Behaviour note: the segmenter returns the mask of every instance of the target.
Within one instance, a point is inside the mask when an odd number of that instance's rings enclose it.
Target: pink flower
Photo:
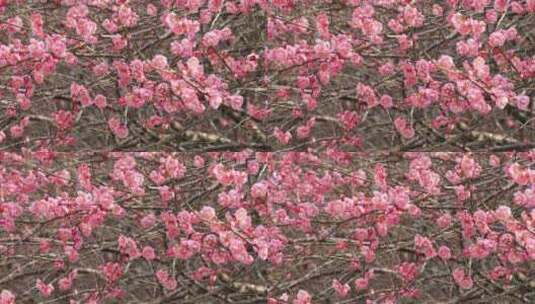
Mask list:
[[[107,63],[103,62],[100,63],[96,65],[92,68],[92,72],[98,77],[102,76],[108,73],[109,69],[109,65]]]
[[[507,40],[514,40],[518,38],[518,32],[515,27],[511,27],[505,31],[505,35]]]
[[[163,16],[163,20],[166,26],[171,29],[171,30],[175,35],[179,35],[183,34],[183,27],[181,26],[179,16],[178,16],[173,12],[166,14]]]
[[[107,101],[106,97],[100,94],[96,95],[93,101],[94,105],[100,109],[104,109],[107,105]]]
[[[122,276],[123,272],[122,266],[118,263],[114,263],[110,262],[106,264],[101,266],[100,267],[100,268],[105,277],[108,282],[113,283],[115,282]]]
[[[408,62],[404,62],[400,64],[404,77],[404,82],[405,86],[410,87],[412,87],[416,85],[417,81],[417,71],[413,64],[412,64]]]
[[[398,266],[398,271],[405,281],[409,282],[415,279],[418,274],[418,267],[416,263],[403,262],[402,264]]]
[[[77,169],[77,174],[79,182],[83,189],[89,191],[92,189],[91,178],[91,174],[90,167],[86,164],[81,164]]]
[[[166,158],[163,158],[160,160],[163,165],[168,176],[172,178],[177,179],[181,178],[185,175],[186,171],[186,167],[177,159],[170,155]]]
[[[241,110],[243,103],[243,97],[239,95],[233,95],[228,97],[228,102],[232,109],[236,110],[237,111]]]
[[[339,119],[343,125],[345,130],[349,131],[350,130],[357,126],[360,121],[360,117],[357,112],[353,111],[344,111],[344,112],[337,114]]]
[[[14,138],[18,138],[22,137],[24,130],[24,129],[21,125],[17,124],[14,124],[10,129],[11,136]]]
[[[155,225],[157,220],[156,216],[152,213],[150,213],[142,218],[140,222],[141,225],[143,229],[148,229]]]
[[[134,59],[130,64],[130,68],[132,73],[133,78],[140,83],[144,82],[146,80],[144,72],[144,62],[138,59]]]
[[[274,134],[274,135],[280,143],[284,144],[288,144],[292,137],[291,133],[287,131],[286,132],[282,131],[279,127],[275,127]]]
[[[257,182],[259,183],[255,183],[251,188],[251,196],[254,198],[265,198],[268,194],[268,186],[266,183],[262,182]]]
[[[185,38],[179,41],[175,41],[171,42],[170,48],[172,53],[179,56],[187,58],[187,57],[191,57],[193,54],[193,50],[195,42],[187,38]]]
[[[302,98],[303,102],[307,107],[307,110],[312,111],[316,109],[317,105],[317,100],[314,98],[309,94],[302,94]]]
[[[471,38],[466,41],[460,41],[458,42],[456,47],[457,51],[458,54],[462,56],[469,56],[474,57],[478,55],[479,53],[479,42],[478,42],[472,38]]]
[[[167,271],[163,270],[159,270],[155,273],[159,283],[165,288],[169,290],[173,290],[177,288],[177,283],[176,279],[169,275]]]
[[[452,275],[454,279],[454,280],[461,289],[470,289],[473,287],[473,283],[472,278],[466,275],[465,274],[463,269],[461,268],[457,268],[453,270]]]
[[[392,96],[384,94],[386,95],[382,95],[379,102],[381,106],[385,109],[388,109],[392,107],[393,105],[393,101]]]
[[[179,18],[175,13],[170,13],[165,16],[165,21],[166,25],[170,28],[173,33],[177,35],[181,35],[186,34],[188,38],[192,39],[200,29],[200,25],[199,21],[195,20],[191,20],[186,18]]]
[[[411,125],[407,123],[407,122],[403,117],[399,117],[395,119],[394,124],[394,125],[397,130],[404,138],[409,139],[415,136],[415,132]]]
[[[79,101],[84,107],[89,106],[92,104],[92,100],[90,97],[89,92],[85,86],[84,85],[80,85],[75,82],[72,82],[70,88],[71,98],[74,100]]]
[[[123,235],[120,235],[118,239],[119,249],[123,254],[124,254],[131,260],[135,259],[141,256],[141,254],[138,249],[137,244],[132,238],[127,237]]]
[[[112,34],[118,31],[118,27],[116,23],[108,19],[106,19],[101,23],[102,27],[109,33]]]
[[[367,288],[369,283],[369,280],[366,278],[359,278],[355,280],[355,288],[358,290],[362,290]]]
[[[79,19],[77,19],[75,25],[76,33],[86,42],[90,44],[92,44],[96,43],[98,39],[97,38],[94,34],[96,32],[97,28],[97,24],[89,19],[83,18]]]
[[[424,254],[428,259],[435,257],[437,254],[435,250],[432,242],[429,238],[416,234],[414,239],[415,245],[417,252]]]
[[[465,189],[464,185],[460,185],[458,186],[454,186],[455,193],[457,197],[457,199],[461,202],[465,201],[472,196],[470,191]]]
[[[489,37],[489,45],[492,47],[500,47],[504,45],[506,41],[506,37],[502,31],[495,31],[497,32],[493,32]]]
[[[451,251],[449,247],[445,246],[440,246],[438,252],[438,256],[443,260],[449,260],[451,257]]]
[[[78,261],[79,257],[78,251],[72,246],[65,246],[64,250],[66,255],[68,258],[69,262],[74,263]]]
[[[122,4],[119,8],[118,15],[118,19],[121,24],[126,27],[132,27],[136,25],[138,21],[138,16],[129,6]]]
[[[321,13],[316,16],[316,27],[319,33],[321,38],[325,39],[329,39],[330,35],[329,30],[329,20],[327,14],[323,13]]]
[[[455,67],[455,65],[452,57],[447,55],[443,55],[438,59],[437,63],[437,67],[441,68],[439,69],[449,70]]]
[[[149,3],[146,8],[147,14],[150,16],[156,16],[157,14],[158,9],[154,4],[150,3]]]
[[[33,13],[30,15],[30,19],[32,31],[36,36],[42,39],[45,37],[43,29],[43,20],[41,14],[37,13]]]
[[[128,41],[123,36],[119,34],[116,34],[111,37],[113,46],[112,50],[115,52],[118,52],[122,50],[128,45]]]
[[[494,154],[489,157],[489,164],[494,167],[496,167],[500,165],[500,159],[496,154],[495,156]]]
[[[517,1],[513,1],[511,4],[511,11],[516,14],[523,14],[525,12],[524,8],[521,3]],[[534,4],[535,4],[535,1],[531,0]]]
[[[314,117],[310,119],[305,123],[306,124],[300,126],[296,129],[297,137],[297,138],[302,139],[308,138],[310,135],[312,129],[315,124],[315,119]]]
[[[514,98],[515,104],[520,110],[527,111],[529,106],[530,100],[529,96],[525,95],[519,95]]]
[[[187,62],[186,65],[191,76],[196,79],[200,79],[204,74],[203,66],[200,63],[199,59],[196,57],[190,57]]]
[[[213,279],[213,276],[217,274],[217,271],[213,269],[203,266],[200,267],[192,273],[192,277],[196,280],[201,281],[207,278]]]
[[[52,284],[45,284],[41,279],[37,279],[36,283],[36,287],[40,292],[43,297],[45,297],[45,298],[50,296],[54,290],[55,289]]]
[[[54,114],[54,118],[55,122],[59,129],[64,130],[66,130],[73,126],[74,120],[74,116],[71,112],[62,110],[60,110]]]
[[[202,39],[202,43],[205,47],[209,48],[210,47],[216,47],[221,41],[228,40],[232,38],[232,33],[230,29],[229,28],[225,28],[221,30],[214,30],[210,31],[204,35]]]
[[[520,185],[526,185],[529,183],[530,179],[530,175],[529,171],[523,168],[520,164],[516,163],[514,163],[506,169],[507,173],[510,175],[514,182]]]
[[[20,31],[23,27],[23,22],[21,18],[18,16],[14,16],[16,17],[8,18],[6,24],[8,25],[7,27],[7,31],[10,33],[15,33]]]
[[[129,133],[127,127],[123,125],[117,117],[113,117],[108,120],[108,126],[117,137],[122,139],[127,137]]]
[[[375,92],[374,89],[369,86],[362,83],[358,83],[356,89],[358,98],[366,102],[369,108],[372,108],[378,105],[379,103]]]
[[[162,69],[166,69],[168,66],[168,62],[166,57],[160,54],[154,56],[151,62],[151,64],[154,68],[164,70]]]
[[[174,198],[175,196],[175,192],[167,186],[161,186],[163,187],[159,187],[158,189],[160,196],[160,197],[164,203],[165,204],[170,200]]]
[[[443,14],[443,7],[439,6],[441,5],[435,4],[434,4],[432,8],[432,11],[435,16],[442,16]]]
[[[437,222],[438,226],[440,229],[444,229],[450,226],[452,220],[451,215],[446,213],[438,218],[436,222]]]
[[[142,254],[143,258],[147,260],[147,261],[151,261],[155,259],[156,257],[156,255],[154,249],[150,246],[145,246],[142,250]]]
[[[190,258],[199,252],[201,248],[200,249],[200,244],[198,241],[186,239],[182,239],[179,244],[178,244],[173,248],[172,249],[172,256],[176,257],[183,260],[186,260]],[[192,224],[188,223],[183,225],[187,227],[180,227],[184,230],[189,231],[187,230],[192,230],[191,225]]]
[[[402,34],[397,37],[398,42],[400,51],[405,51],[413,47],[413,42],[406,34]]]
[[[310,295],[307,291],[300,289],[297,294],[296,299],[294,299],[292,303],[295,304],[312,304],[312,300],[311,302],[312,297]]]
[[[345,206],[343,202],[344,201],[338,200],[328,201],[326,208],[325,206],[325,212],[326,212],[333,217],[343,217],[345,213]]]
[[[509,1],[507,0],[495,0],[494,3],[494,7],[497,11],[501,12],[505,11]]]
[[[15,295],[10,291],[5,289],[0,292],[0,304],[15,304]]]
[[[58,285],[60,289],[60,290],[65,291],[71,289],[74,280],[77,276],[77,272],[76,270],[72,270],[67,276],[63,278],[58,281]]]
[[[471,157],[467,154],[464,154],[460,161],[459,165],[460,169],[461,172],[464,177],[469,178],[477,177],[479,174],[481,170],[481,168],[477,162]]]
[[[535,12],[535,0],[527,0],[526,3],[526,9],[527,11],[532,13]]]
[[[250,217],[247,212],[248,211],[243,208],[239,208],[235,213],[235,217],[238,223],[240,229],[245,230],[247,230],[251,228],[252,226],[252,222]]]
[[[490,272],[490,276],[492,280],[496,281],[503,277],[508,276],[510,275],[511,271],[511,270],[506,268],[502,266],[497,266]]]
[[[204,221],[209,222],[211,222],[217,219],[217,216],[214,208],[208,206],[204,206],[199,212],[199,218]]]
[[[497,219],[503,222],[506,222],[511,219],[512,214],[511,211],[510,207],[502,205],[496,209],[495,214],[496,219]]]
[[[235,238],[230,241],[230,244],[229,249],[234,259],[243,264],[248,265],[252,264],[254,262],[254,258],[249,254],[245,246],[241,240]]]
[[[20,106],[22,110],[28,110],[31,106],[31,100],[24,95],[22,94],[17,94],[16,99],[20,105]]]
[[[194,166],[198,168],[200,168],[204,166],[205,165],[205,161],[204,158],[203,158],[199,155],[195,155],[194,160]]]
[[[337,294],[340,298],[345,298],[348,294],[351,288],[350,288],[349,284],[345,283],[345,284],[340,283],[337,279],[333,279],[332,284],[333,290],[334,288]]]

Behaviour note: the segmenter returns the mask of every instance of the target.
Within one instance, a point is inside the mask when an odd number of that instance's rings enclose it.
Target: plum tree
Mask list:
[[[535,245],[535,152],[492,154],[488,153],[412,152],[399,153],[297,152],[274,153],[245,150],[241,152],[213,152],[202,154],[167,152],[133,152],[47,153],[26,151],[24,155],[6,152],[0,154],[0,303],[140,303],[358,303],[406,303],[413,302],[456,303],[496,302],[519,303],[533,302]]]
[[[532,1],[478,0],[424,1],[390,0],[363,1],[357,0],[292,0],[278,1],[256,0],[178,0],[174,1],[110,0],[72,0],[38,1],[0,0],[0,32],[1,107],[0,138],[5,149],[46,147],[56,151],[126,150],[203,152],[251,149],[267,151],[296,150],[336,145],[345,151],[404,150],[448,151],[525,149],[534,147],[533,93],[535,72],[535,54],[533,32],[535,5]]]

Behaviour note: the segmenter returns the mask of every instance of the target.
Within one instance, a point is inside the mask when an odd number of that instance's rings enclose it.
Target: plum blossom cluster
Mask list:
[[[298,150],[303,147],[339,145],[346,151],[377,149],[402,149],[449,150],[467,146],[471,149],[503,149],[508,146],[533,147],[535,59],[529,34],[535,9],[533,1],[478,0],[470,1],[359,1],[277,0],[115,1],[63,1],[31,3],[30,9],[21,9],[27,1],[0,1],[0,79],[4,85],[0,86],[0,144],[10,147],[46,147],[53,150],[78,151],[90,148],[99,149],[197,151],[251,148],[266,150]]]
[[[534,282],[532,268],[535,257],[535,153],[531,152],[491,154],[487,153],[349,153],[340,151],[271,153],[251,151],[196,154],[157,152],[121,153],[117,152],[65,153],[25,150],[23,154],[4,152],[0,154],[0,246],[2,269],[0,304],[67,299],[72,303],[95,303],[119,301],[184,301],[208,293],[211,302],[217,302],[223,296],[236,302],[258,300],[273,304],[292,303],[322,303],[333,296],[340,301],[364,299],[371,303],[398,303],[405,299],[420,301],[430,297],[440,300],[455,298],[468,300],[475,294],[482,298],[512,301],[516,296],[531,301]]]

